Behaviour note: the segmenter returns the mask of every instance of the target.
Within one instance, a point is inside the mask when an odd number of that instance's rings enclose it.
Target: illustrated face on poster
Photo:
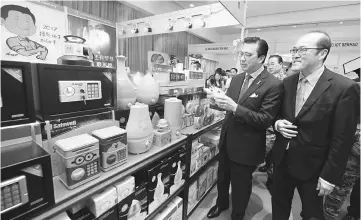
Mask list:
[[[85,44],[91,48],[94,55],[95,60],[94,65],[98,67],[105,67],[112,68],[116,67],[116,62],[115,58],[116,52],[116,32],[115,28],[106,25],[99,22],[92,20],[88,20],[70,15],[68,16],[69,26],[69,34],[78,36],[82,37],[86,40]]]
[[[152,51],[148,51],[148,68],[151,70],[155,63],[156,64],[165,65],[169,65],[169,61],[170,59],[168,54],[159,52]]]
[[[19,2],[19,5],[9,4],[1,5],[1,25],[4,27],[1,35],[2,47],[1,58],[4,60],[11,60],[33,62],[39,62],[56,63],[56,59],[60,56],[61,46],[60,38],[62,37],[65,29],[65,24],[63,19],[64,15],[61,11],[56,11],[40,5],[29,3],[31,2]],[[49,21],[49,17],[53,19],[59,17],[61,22],[53,21]]]

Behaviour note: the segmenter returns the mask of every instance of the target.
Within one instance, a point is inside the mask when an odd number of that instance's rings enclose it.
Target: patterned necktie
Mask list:
[[[306,78],[305,77],[300,80],[299,80],[297,93],[296,96],[296,102],[295,115],[296,117],[304,104],[306,100],[305,96],[306,88],[306,83],[308,82]]]
[[[247,74],[244,81],[243,85],[241,89],[238,97],[238,101],[237,101],[238,103],[248,88],[249,84],[249,82],[252,77],[250,74]]]

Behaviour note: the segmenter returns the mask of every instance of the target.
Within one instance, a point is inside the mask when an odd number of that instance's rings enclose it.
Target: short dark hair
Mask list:
[[[268,58],[270,59],[273,58],[277,58],[278,62],[279,63],[283,63],[283,60],[281,56],[279,55],[272,55]]]
[[[21,12],[21,13],[30,15],[35,25],[36,21],[34,14],[28,9],[30,8],[20,6],[18,5],[5,5],[1,7],[1,18],[6,19],[8,16],[9,11],[16,11]]]
[[[330,36],[325,32],[324,31],[316,30],[314,31],[307,32],[310,34],[314,33],[323,35],[318,41],[316,44],[317,48],[327,49],[328,51],[324,59],[323,60],[324,63],[327,57],[330,52],[332,44]]]
[[[268,45],[266,41],[258,37],[246,37],[243,42],[246,44],[253,44],[257,43],[258,45],[257,51],[258,57],[264,56],[264,59],[262,63],[264,63],[267,56],[268,50],[269,49]]]
[[[226,72],[230,72],[230,70],[226,70]]]
[[[238,71],[238,69],[236,68],[231,68],[232,71],[232,69],[235,70],[236,74]]]
[[[217,68],[215,71],[215,73],[223,74],[222,73],[222,68]]]

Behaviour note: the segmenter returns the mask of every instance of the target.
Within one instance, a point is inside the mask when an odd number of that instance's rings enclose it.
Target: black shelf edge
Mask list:
[[[211,159],[203,166],[199,169],[191,176],[189,178],[189,182],[192,183],[208,168],[211,164],[218,160],[219,154],[218,154]]]
[[[144,219],[146,220],[150,220],[154,219],[155,216],[162,210],[177,196],[184,190],[184,185],[185,187],[184,183],[178,190],[167,198],[165,202],[164,202],[151,213]]]
[[[140,170],[146,167],[153,162],[165,155],[174,151],[179,148],[183,145],[187,143],[187,137],[186,139],[177,142],[165,149],[159,153],[150,156],[144,160],[140,160],[133,166],[119,172],[114,175],[110,176],[102,181],[96,185],[91,186],[62,201],[55,204],[40,213],[41,214],[37,213],[31,216],[31,220],[41,220],[50,219],[55,216],[66,210],[70,207],[78,202],[90,197],[92,195],[102,190],[106,187],[111,185],[121,180],[127,176],[131,175]]]
[[[194,212],[203,201],[212,189],[217,185],[217,180],[216,182],[212,184],[212,185],[206,192],[198,202],[192,209],[189,214],[188,214],[186,219],[188,220],[189,218]]]
[[[218,121],[213,123],[213,124],[203,127],[199,129],[198,130],[194,128],[195,132],[193,133],[185,133],[181,131],[183,135],[187,135],[188,136],[192,135],[193,136],[192,138],[193,140],[197,139],[197,138],[215,128],[221,126],[224,121],[224,119],[222,119]],[[190,128],[185,128],[188,129]]]

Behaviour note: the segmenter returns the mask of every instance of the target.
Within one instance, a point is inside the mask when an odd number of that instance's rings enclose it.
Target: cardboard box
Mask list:
[[[198,182],[197,180],[191,184],[189,188],[188,197],[188,204],[187,213],[189,214],[190,212],[193,208],[198,202]]]
[[[116,206],[117,202],[117,189],[113,186],[109,186],[102,191],[90,197],[87,204],[88,209],[92,212],[94,216],[98,218],[107,212],[111,209]]]
[[[141,208],[139,212],[139,210],[135,210],[133,213],[134,215],[132,219],[140,220],[144,220],[148,214],[148,208],[147,191],[147,185],[146,183],[135,188],[135,197],[133,201],[139,201],[140,203]],[[133,210],[132,207],[131,209]]]
[[[117,206],[117,210],[118,216],[117,214],[118,220],[127,220],[129,214],[132,215],[141,210],[140,203],[136,204],[134,200],[135,196],[135,192],[132,193],[122,200],[120,202],[119,200]],[[132,212],[131,214],[128,212]]]
[[[200,200],[205,193],[207,189],[207,172],[205,172],[201,174],[198,180],[198,198],[196,199]]]
[[[169,193],[170,175],[170,168],[171,164],[169,162],[169,158],[168,158],[163,159],[163,160],[155,162],[152,167],[147,170],[148,174],[148,212],[150,213],[152,212],[169,197]]]

